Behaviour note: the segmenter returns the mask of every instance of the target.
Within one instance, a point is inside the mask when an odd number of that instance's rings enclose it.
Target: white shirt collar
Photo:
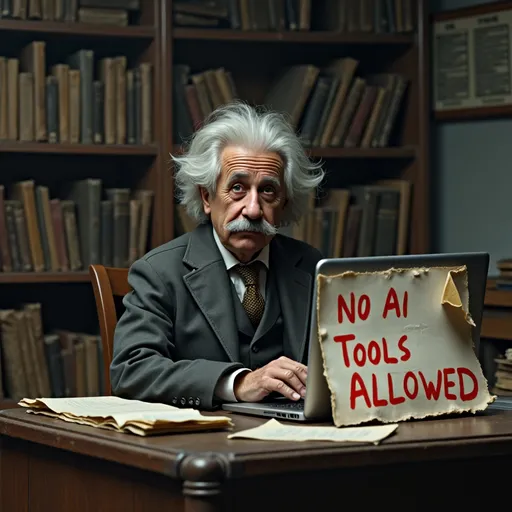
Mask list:
[[[213,235],[216,243],[222,256],[226,266],[226,269],[229,270],[240,263],[236,258],[231,252],[227,250],[221,242],[215,230],[212,225]],[[268,270],[269,264],[269,245],[267,245],[260,251],[259,255],[252,261],[261,261],[265,266]]]

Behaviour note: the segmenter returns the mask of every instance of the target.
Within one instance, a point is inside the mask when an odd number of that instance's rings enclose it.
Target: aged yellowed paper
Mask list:
[[[227,435],[229,439],[250,439],[274,441],[330,441],[337,442],[378,443],[390,435],[398,428],[398,424],[391,424],[372,426],[339,428],[334,426],[316,426],[283,424],[273,418],[267,422],[255,428]]]
[[[20,406],[28,408],[28,412],[59,418],[65,421],[114,430],[121,432],[130,432],[141,436],[146,435],[204,430],[221,429],[232,426],[232,420],[226,416],[204,416],[198,410],[177,408],[166,404],[145,402],[136,400],[129,400],[113,396],[97,396],[93,397],[24,399],[19,402]]]
[[[436,267],[432,268],[392,269],[380,272],[357,273],[348,272],[335,276],[319,275],[317,308],[318,328],[318,339],[321,346],[325,374],[330,389],[334,422],[336,426],[355,425],[372,420],[392,423],[410,418],[423,418],[447,413],[484,410],[495,398],[489,394],[487,382],[473,348],[472,331],[475,325],[468,308],[469,298],[466,267]]]

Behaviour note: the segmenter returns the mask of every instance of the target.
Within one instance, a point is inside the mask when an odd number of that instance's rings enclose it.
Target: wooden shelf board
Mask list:
[[[203,40],[261,42],[292,43],[314,43],[327,44],[334,43],[357,44],[412,44],[415,40],[415,36],[410,34],[381,34],[359,33],[344,33],[321,31],[296,31],[274,32],[248,31],[225,29],[213,29],[181,28],[173,28],[173,38],[187,40]]]
[[[44,283],[68,283],[89,282],[90,280],[89,272],[9,272],[6,273],[0,273],[0,284],[21,284]]]
[[[78,36],[130,38],[153,39],[155,32],[154,27],[142,26],[118,26],[98,24],[88,24],[76,22],[61,22],[0,19],[0,33],[3,31],[37,33],[41,33]]]
[[[12,141],[14,142],[0,142],[0,153],[4,152],[15,153],[36,153],[59,154],[101,155],[126,156],[149,156],[156,155],[158,147],[154,146],[128,145],[86,144],[57,143],[27,142]]]
[[[443,122],[450,122],[480,120],[486,119],[510,117],[512,113],[512,105],[504,105],[480,107],[439,111],[434,111],[434,117],[436,121]]]
[[[328,158],[357,158],[366,159],[405,158],[414,158],[416,155],[416,148],[407,146],[409,147],[366,148],[311,148],[306,150],[311,157]]]
[[[512,340],[512,315],[506,313],[499,316],[494,316],[484,312],[482,319],[481,334],[481,338],[508,340]]]

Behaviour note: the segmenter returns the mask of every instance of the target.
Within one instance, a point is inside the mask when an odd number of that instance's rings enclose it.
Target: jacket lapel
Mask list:
[[[311,314],[312,284],[313,279],[310,274],[302,270],[297,266],[301,259],[301,255],[295,252],[285,250],[282,239],[275,238],[271,243],[270,258],[270,265],[275,266],[276,281],[284,324],[284,346],[289,348],[293,359],[299,362],[304,362],[309,333],[308,328]]]
[[[188,246],[182,261],[191,268],[190,272],[184,276],[184,282],[205,318],[208,322],[231,361],[236,363],[240,360],[237,330],[232,303],[231,283],[224,262],[213,237],[212,227],[209,223],[197,227],[190,235]]]

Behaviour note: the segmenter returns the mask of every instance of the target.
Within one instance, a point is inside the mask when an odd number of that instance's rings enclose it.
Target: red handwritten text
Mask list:
[[[358,404],[364,405],[368,408],[402,404],[406,399],[414,400],[420,397],[432,401],[436,401],[440,399],[469,401],[475,399],[479,391],[477,378],[472,371],[464,367],[446,368],[437,370],[435,379],[429,380],[421,370],[416,372],[408,371],[402,376],[398,377],[391,373],[378,377],[375,373],[371,374],[370,382],[365,382],[358,372],[353,373],[350,384],[350,408],[355,409]]]
[[[387,295],[383,310],[382,317],[386,319],[390,311],[394,310],[397,318],[399,318],[402,314],[404,318],[407,318],[408,308],[408,293],[406,290],[404,293],[402,303],[402,310],[400,310],[400,304],[398,296],[396,291],[392,286]]]
[[[370,315],[371,309],[371,302],[370,298],[366,293],[357,298],[354,292],[350,292],[348,301],[342,294],[338,294],[337,314],[338,312],[338,323],[342,324],[346,318],[353,325],[356,321],[356,315],[359,320],[366,321]],[[407,318],[408,312],[408,292],[404,291],[401,303],[395,288],[391,287],[387,294],[383,308],[382,314],[382,318],[386,319],[391,312],[394,312],[397,318]]]
[[[352,361],[357,367],[362,367],[369,363],[370,364],[376,366],[382,363],[387,364],[396,364],[400,361],[405,362],[409,360],[411,356],[410,350],[406,347],[407,335],[402,335],[397,343],[398,348],[401,354],[400,358],[390,355],[388,341],[383,336],[380,343],[375,340],[370,341],[367,346],[359,342],[349,348],[348,343],[356,339],[355,335],[351,334],[333,336],[334,341],[341,344],[343,360],[346,367],[349,368]]]
[[[340,294],[338,297],[338,323],[343,323],[344,314],[346,315],[349,322],[354,323],[356,319],[356,300],[355,295],[352,291],[350,294],[350,307],[346,302],[344,297]],[[370,297],[364,293],[357,301],[357,315],[363,321],[367,319],[370,313],[371,307]]]
[[[350,408],[363,407],[371,408],[397,405],[418,399],[432,401],[445,400],[452,401],[459,400],[464,402],[474,400],[479,394],[479,382],[474,373],[466,367],[447,367],[432,371],[418,369],[417,365],[409,369],[405,368],[402,372],[396,370],[388,372],[375,370],[375,373],[362,372],[360,368],[377,367],[381,365],[399,365],[411,360],[411,350],[408,346],[408,336],[404,334],[394,339],[388,335],[362,342],[358,341],[355,334],[349,333],[333,336],[334,343],[339,343],[344,367],[354,369],[349,384]],[[347,321],[353,325],[357,320],[366,321],[369,317],[372,307],[372,301],[366,293],[358,297],[352,291],[347,300],[342,294],[338,295],[337,311],[339,324]],[[381,319],[408,318],[408,291],[398,293],[394,287],[390,287],[386,295],[381,315]]]

